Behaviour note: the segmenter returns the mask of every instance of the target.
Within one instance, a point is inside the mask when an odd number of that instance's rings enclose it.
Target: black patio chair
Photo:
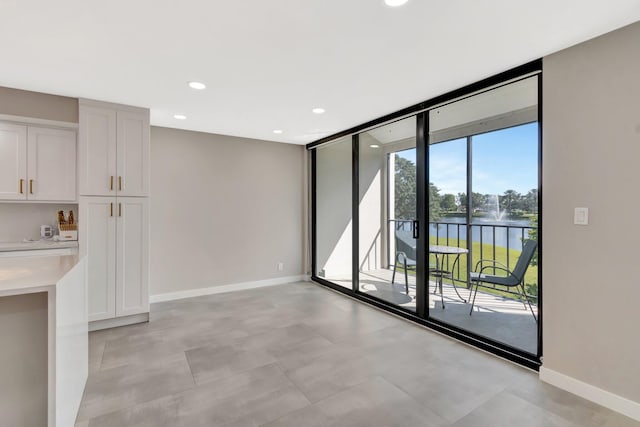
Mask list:
[[[509,288],[515,287],[524,299],[523,303],[526,310],[527,304],[534,318],[537,323],[537,318],[532,308],[531,304],[524,287],[524,276],[537,248],[537,240],[524,240],[523,249],[513,270],[511,271],[504,265],[495,260],[481,260],[477,262],[473,272],[470,273],[471,282],[475,284],[475,290],[471,304],[470,315],[472,314],[479,285],[480,286],[489,287],[484,284],[500,285]],[[502,276],[486,274],[485,271],[492,271],[495,275],[495,270],[499,270],[507,274]],[[483,265],[486,263],[490,265]]]
[[[396,251],[394,267],[392,277],[392,284],[394,284],[396,271],[399,264],[401,265],[404,270],[406,294],[409,295],[408,279],[408,275],[407,271],[410,270],[415,271],[417,266],[416,259],[416,255],[415,240],[411,232],[400,230],[395,231]]]

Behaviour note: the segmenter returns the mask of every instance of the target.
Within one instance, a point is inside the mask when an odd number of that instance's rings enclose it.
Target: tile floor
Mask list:
[[[300,426],[535,426],[626,427],[640,424],[599,406],[540,382],[534,373],[347,298],[314,284],[298,283],[259,289],[153,304],[150,323],[90,333],[90,373],[76,427],[99,427]]]

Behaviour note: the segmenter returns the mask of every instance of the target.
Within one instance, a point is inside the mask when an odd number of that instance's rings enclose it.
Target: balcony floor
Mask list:
[[[496,295],[478,290],[473,314],[469,315],[470,304],[463,302],[456,294],[450,282],[443,283],[443,290],[445,307],[443,310],[439,291],[434,295],[435,283],[432,277],[429,283],[429,310],[431,317],[438,320],[509,345],[522,350],[535,354],[537,347],[537,324],[528,308],[520,301]],[[396,276],[395,283],[391,284],[393,269],[381,269],[360,272],[360,289],[368,294],[410,310],[415,311],[416,305],[416,277],[409,274],[409,294],[405,294],[404,274],[399,272]],[[325,278],[342,286],[351,288],[351,281],[343,278]],[[463,298],[469,300],[469,289],[458,286],[458,291]],[[537,317],[537,305],[532,305],[533,309]]]

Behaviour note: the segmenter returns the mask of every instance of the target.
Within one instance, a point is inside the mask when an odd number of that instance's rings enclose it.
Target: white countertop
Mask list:
[[[4,296],[15,295],[44,291],[49,287],[55,286],[65,274],[71,270],[79,261],[79,256],[75,255],[54,256],[50,255],[48,256],[12,257],[0,258],[0,297]]]
[[[61,241],[39,240],[41,241],[17,242],[0,242],[0,252],[13,251],[23,251],[40,250],[51,249],[74,248],[78,247],[78,241]]]

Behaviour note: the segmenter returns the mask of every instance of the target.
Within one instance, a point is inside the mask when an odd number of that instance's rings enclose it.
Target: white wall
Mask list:
[[[384,193],[386,177],[385,153],[379,141],[367,133],[361,133],[359,140],[359,208],[360,212],[359,221],[359,263],[360,271],[367,271],[380,269],[387,266],[384,260],[385,251],[383,242],[387,240],[384,236],[386,231],[385,223],[386,217],[386,210]],[[380,146],[377,148],[370,148],[371,144]]]
[[[637,215],[640,210],[638,167],[640,156],[640,22],[546,57],[543,64],[543,263],[544,367],[635,402],[640,402],[639,323],[640,281],[638,273],[638,261],[640,250],[640,231],[637,225]],[[589,226],[573,225],[573,207],[589,207]]]
[[[303,226],[305,181],[304,176],[304,147],[300,146],[157,127],[151,128],[150,251],[150,294],[152,295],[303,274],[304,254]],[[284,271],[277,271],[278,262],[284,262]]]
[[[54,204],[6,203],[0,203],[0,242],[19,242],[26,238],[36,240],[40,239],[40,225],[46,224],[55,226],[57,222],[57,210],[64,210],[66,215],[69,210],[73,210],[79,222],[82,219],[78,217],[78,205],[74,204],[66,204],[62,205]]]
[[[320,277],[351,280],[352,270],[351,257],[352,251],[352,151],[351,135],[330,145],[318,148],[316,152],[316,189],[317,211],[316,219],[317,237],[317,272]]]

